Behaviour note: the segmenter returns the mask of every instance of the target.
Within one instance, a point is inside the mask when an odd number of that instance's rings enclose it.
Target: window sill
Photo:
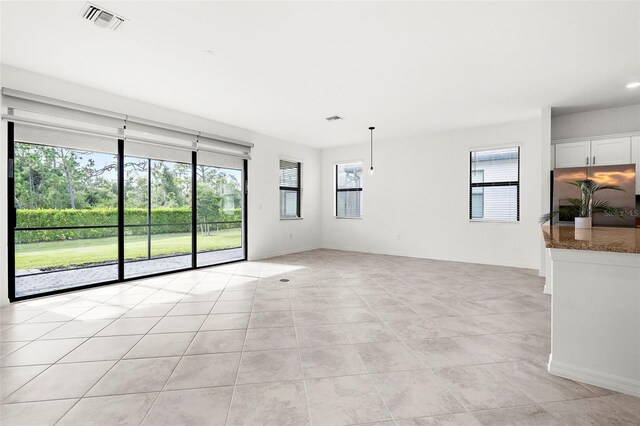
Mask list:
[[[512,220],[496,220],[474,219],[470,219],[469,222],[472,223],[496,223],[513,224],[517,224],[521,222],[518,220],[510,221]]]
[[[297,217],[285,218],[281,217],[280,220],[283,221],[290,221],[303,220],[303,218],[301,217]]]
[[[342,219],[349,220],[362,220],[362,217],[344,217],[334,216],[335,219],[337,219],[344,220]]]

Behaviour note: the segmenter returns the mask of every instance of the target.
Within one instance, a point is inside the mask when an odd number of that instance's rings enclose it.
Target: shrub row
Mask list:
[[[17,209],[17,228],[32,228],[78,226],[91,226],[118,225],[118,211],[114,208],[100,208],[83,210],[63,209],[37,209],[31,210]],[[54,230],[20,231],[16,233],[16,243],[23,243],[111,237],[117,237],[117,228],[113,228],[97,228]],[[176,225],[156,226],[152,227],[152,234],[159,234],[183,232],[190,232],[191,214],[191,208],[154,208],[152,212],[152,224],[171,224],[184,223],[188,225]],[[125,212],[125,225],[147,224],[147,210],[142,208],[127,208]],[[209,222],[217,222],[240,221],[242,216],[239,208],[232,211],[205,218]],[[146,226],[138,227],[125,227],[125,235],[142,235],[147,234],[148,230]],[[238,224],[211,225],[211,229],[228,229],[238,227]]]

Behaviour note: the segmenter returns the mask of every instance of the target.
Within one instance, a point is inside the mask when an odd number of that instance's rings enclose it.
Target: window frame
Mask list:
[[[477,148],[469,150],[469,187],[468,198],[469,202],[468,213],[469,222],[485,222],[508,223],[520,223],[520,191],[521,169],[521,145],[517,145],[486,147]],[[502,187],[511,187],[516,186],[516,220],[485,219],[483,214],[483,218],[473,218],[473,188]],[[513,181],[496,181],[486,182],[483,178],[483,182],[473,182],[473,154],[477,152],[492,150],[504,150],[517,148],[517,180]],[[483,194],[483,208],[484,206],[484,192]]]
[[[191,219],[191,261],[189,266],[157,272],[153,271],[142,275],[129,277],[125,276],[125,195],[126,191],[125,184],[125,139],[118,136],[117,141],[117,177],[118,195],[117,218],[117,225],[91,225],[92,228],[117,227],[117,276],[111,280],[85,283],[69,287],[60,288],[24,295],[16,295],[16,278],[15,267],[16,253],[15,234],[17,229],[17,210],[14,205],[15,191],[15,178],[13,174],[9,175],[7,180],[8,238],[7,262],[8,270],[8,298],[11,303],[83,290],[102,287],[108,285],[173,274],[180,272],[205,268],[244,261],[248,258],[248,240],[247,236],[248,212],[247,206],[248,196],[248,162],[246,158],[242,159],[242,196],[241,226],[242,258],[228,260],[215,264],[197,266],[197,239],[198,233],[196,224],[197,206],[196,202],[197,192],[197,185],[194,177],[195,169],[198,164],[196,150],[191,151],[191,160],[187,162],[176,160],[159,160],[191,165],[192,214]],[[15,127],[16,121],[9,118],[7,122],[7,156],[9,164],[13,166],[15,158],[15,148],[16,142]],[[56,227],[62,229],[81,229],[79,225]],[[45,146],[60,147],[59,145],[39,144]],[[92,152],[105,152],[88,149]],[[19,141],[16,143],[28,143]]]
[[[340,165],[351,164],[355,164],[357,163],[362,165],[362,169],[364,172],[364,162],[361,160],[355,160],[353,161],[346,161],[334,164],[335,193],[334,202],[335,202],[334,217],[338,219],[362,219],[362,198],[360,204],[360,215],[356,216],[340,216],[338,213],[338,196],[340,192],[358,192],[362,193],[363,188],[362,179],[361,177],[361,183],[359,188],[338,188],[338,169]]]
[[[280,220],[302,220],[302,203],[301,199],[302,193],[302,162],[297,160],[291,160],[283,158],[279,158],[279,166],[278,170],[280,175],[282,168],[282,162],[297,163],[297,177],[298,187],[291,187],[279,185],[279,190],[280,208],[282,205],[282,191],[292,191],[297,193],[296,202],[296,216],[283,216],[282,210],[279,211]]]

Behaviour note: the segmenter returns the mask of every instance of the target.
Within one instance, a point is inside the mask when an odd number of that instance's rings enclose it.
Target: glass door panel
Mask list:
[[[117,206],[118,200],[117,177],[117,158],[116,154],[35,143],[26,143],[20,140],[20,134],[34,134],[28,130],[24,132],[17,131],[13,147],[14,158],[15,256],[15,298],[51,292],[92,284],[117,280],[118,276]],[[82,146],[82,137],[76,134],[73,138],[75,145]],[[110,141],[114,148],[117,141]],[[48,133],[42,132],[43,138]]]
[[[191,267],[191,164],[135,157],[125,157],[125,278],[129,278]]]
[[[150,260],[150,236],[149,217],[150,213],[149,204],[149,182],[150,160],[136,157],[124,157],[124,202],[125,206],[124,217],[124,268],[125,278],[147,274],[144,267],[148,265],[144,262]]]
[[[204,165],[198,165],[196,169],[197,185],[197,266],[207,266],[237,260],[245,259],[243,243],[243,211],[244,207],[243,186],[243,171],[237,169]]]

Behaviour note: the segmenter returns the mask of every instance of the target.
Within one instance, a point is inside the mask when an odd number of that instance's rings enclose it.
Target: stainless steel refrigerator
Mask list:
[[[628,164],[624,165],[600,166],[565,168],[555,168],[552,191],[552,210],[556,211],[561,207],[570,205],[568,198],[580,198],[580,191],[578,187],[567,183],[582,179],[590,178],[600,185],[605,184],[620,186],[624,191],[608,190],[603,190],[595,193],[594,200],[606,200],[614,207],[621,209],[625,213],[621,216],[615,216],[599,213],[593,214],[593,226],[614,226],[631,227],[635,226],[635,217],[630,213],[636,209],[635,188],[636,164]],[[573,223],[573,217],[560,217],[556,216],[553,221],[554,224],[569,224]]]

